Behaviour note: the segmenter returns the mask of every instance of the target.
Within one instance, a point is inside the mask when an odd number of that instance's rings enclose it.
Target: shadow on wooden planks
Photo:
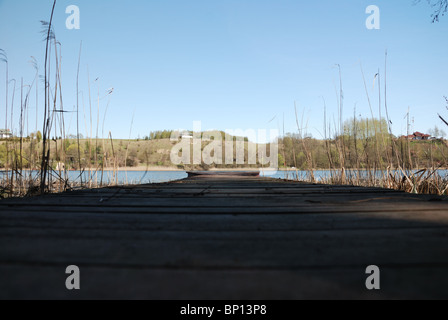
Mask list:
[[[0,201],[0,298],[37,299],[308,299],[379,299],[448,298],[448,254],[448,203],[446,197],[407,194],[390,190],[344,186],[315,185],[252,177],[230,177],[209,176],[191,178],[171,183],[84,190],[24,199],[11,199]],[[81,291],[68,291],[65,287],[65,267],[76,264],[81,270]],[[381,271],[381,291],[366,290],[366,267],[377,264]]]

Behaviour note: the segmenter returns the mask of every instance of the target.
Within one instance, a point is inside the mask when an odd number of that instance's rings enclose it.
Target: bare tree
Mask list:
[[[440,17],[444,16],[448,11],[448,0],[426,0],[430,6],[434,9],[434,13],[431,16],[433,24],[434,23],[439,21]],[[416,0],[417,3],[422,1],[420,0]]]
[[[439,114],[438,113],[439,118],[448,126],[448,121]],[[446,101],[447,105],[446,107],[448,111],[448,98],[446,97],[444,97]],[[448,142],[446,140],[442,140],[447,147],[448,147]]]
[[[446,121],[440,114],[438,115],[441,120],[448,126],[448,121]],[[448,98],[446,97],[444,97],[446,101],[447,105],[446,107],[448,111]]]

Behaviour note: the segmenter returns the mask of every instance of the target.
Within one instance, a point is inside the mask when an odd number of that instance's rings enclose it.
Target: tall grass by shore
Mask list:
[[[320,179],[320,183],[362,186],[388,188],[413,193],[448,195],[448,178],[439,175],[439,170],[448,166],[448,144],[443,138],[426,141],[416,141],[409,139],[410,115],[408,110],[407,117],[407,125],[408,131],[406,137],[395,137],[392,132],[387,100],[387,51],[385,52],[384,79],[380,71],[374,76],[374,80],[377,84],[378,92],[378,112],[376,116],[372,105],[363,70],[361,65],[361,74],[365,89],[366,98],[371,114],[370,118],[357,118],[355,106],[353,118],[344,121],[342,117],[343,111],[343,84],[341,74],[341,67],[338,65],[340,83],[338,101],[338,121],[332,124],[327,122],[326,105],[324,100],[324,130],[325,152],[327,168],[331,173],[330,178]],[[297,110],[296,115],[298,134],[283,138],[283,149],[288,138],[290,149],[294,150],[303,145],[300,156],[305,159],[306,167],[309,173],[304,180],[311,182],[315,182],[313,171],[316,166],[315,160],[319,158],[313,152],[313,139],[307,139],[306,128],[303,124],[303,120],[299,122]],[[293,150],[292,160],[283,158],[285,167],[293,165],[297,167],[297,154]],[[448,126],[448,122],[439,114],[440,119]],[[383,78],[384,88],[380,87]],[[445,96],[446,102],[448,111],[448,100]]]
[[[54,0],[49,21],[41,21],[45,47],[43,75],[39,75],[39,68],[37,60],[33,57],[31,63],[36,70],[36,75],[31,84],[24,84],[24,79],[20,79],[20,105],[17,109],[18,102],[15,98],[17,79],[9,79],[9,68],[6,50],[0,49],[0,60],[6,64],[6,91],[5,114],[5,127],[15,134],[16,138],[6,139],[1,146],[5,161],[2,165],[4,172],[0,181],[0,197],[24,196],[54,192],[61,192],[76,187],[94,187],[104,185],[98,178],[102,166],[114,163],[114,156],[103,155],[102,164],[98,159],[97,150],[90,150],[89,160],[81,157],[79,123],[79,72],[81,57],[81,46],[79,51],[78,70],[76,81],[76,106],[77,154],[77,169],[82,172],[88,168],[90,177],[96,177],[79,183],[69,180],[65,165],[68,161],[68,148],[70,137],[67,137],[66,116],[70,111],[64,109],[64,101],[62,91],[62,45],[57,39],[53,26],[53,20],[57,1]],[[30,97],[34,88],[36,92],[36,124],[34,130],[30,125],[29,121]],[[39,104],[39,80],[42,80],[44,85],[43,104]],[[39,113],[43,116],[43,123],[40,129],[37,122]],[[18,128],[13,128],[14,121],[18,110]],[[12,81],[15,85],[9,100],[9,88]],[[31,168],[37,170],[39,174],[33,176],[27,168]],[[92,112],[90,112],[90,134],[93,128]],[[97,135],[94,142],[97,147],[101,139]],[[99,95],[98,90],[98,115],[100,114]],[[97,134],[99,129],[99,116],[96,125]],[[91,102],[90,83],[89,79],[89,98]],[[91,137],[88,146],[93,146]]]
[[[416,194],[448,195],[448,176],[440,172],[446,173],[446,169],[437,169],[407,170],[387,170],[376,175],[372,172],[367,171],[360,169],[334,170],[328,170],[324,176],[316,178],[316,172],[314,169],[312,175],[310,171],[299,171],[296,169],[286,169],[287,173],[286,175],[288,179],[303,182],[315,183],[331,185],[347,185],[365,187],[384,188]]]

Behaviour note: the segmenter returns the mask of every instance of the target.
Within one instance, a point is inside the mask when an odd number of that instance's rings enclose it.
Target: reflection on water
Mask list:
[[[115,176],[114,171],[104,171],[102,175],[101,172],[94,173],[84,172],[82,175],[83,182],[89,181],[98,182],[102,181],[104,185],[112,182],[116,182],[119,184],[137,184],[160,183],[184,179],[188,177],[186,171],[150,171],[146,172],[142,171],[118,171]],[[261,171],[261,176],[269,177],[278,179],[299,180],[307,180],[309,177],[309,172],[303,171],[290,170],[288,171],[281,170],[279,171]],[[330,171],[317,170],[312,172],[317,180],[331,178],[332,172]],[[78,171],[68,171],[67,175],[70,181],[80,182],[81,178],[81,173]],[[24,175],[31,176],[35,179],[38,175],[38,171],[28,172],[24,171]],[[448,177],[448,170],[439,170],[438,173],[441,177]],[[365,178],[369,176],[368,171],[360,171],[361,178]],[[356,171],[347,171],[347,176],[355,176],[359,173]],[[376,177],[381,178],[383,174],[382,172],[377,172]],[[0,179],[6,173],[4,172],[0,172]]]

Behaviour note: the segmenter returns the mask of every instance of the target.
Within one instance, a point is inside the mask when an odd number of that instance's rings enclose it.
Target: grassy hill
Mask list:
[[[54,169],[57,167],[58,163],[64,163],[67,169],[89,168],[105,168],[109,169],[126,167],[133,168],[141,167],[144,171],[144,167],[174,169],[198,169],[205,170],[213,168],[240,168],[245,166],[239,165],[234,165],[228,166],[224,165],[208,166],[204,164],[195,166],[173,165],[170,158],[171,150],[178,143],[169,139],[139,140],[113,140],[79,139],[79,145],[77,139],[53,140],[49,144],[51,164]],[[38,169],[42,156],[42,143],[35,139],[23,139],[21,143],[18,138],[14,139],[0,141],[0,168],[5,168],[7,164],[9,168],[21,169]],[[249,142],[244,142],[245,154],[246,161]],[[202,143],[202,149],[209,144],[207,143]]]

